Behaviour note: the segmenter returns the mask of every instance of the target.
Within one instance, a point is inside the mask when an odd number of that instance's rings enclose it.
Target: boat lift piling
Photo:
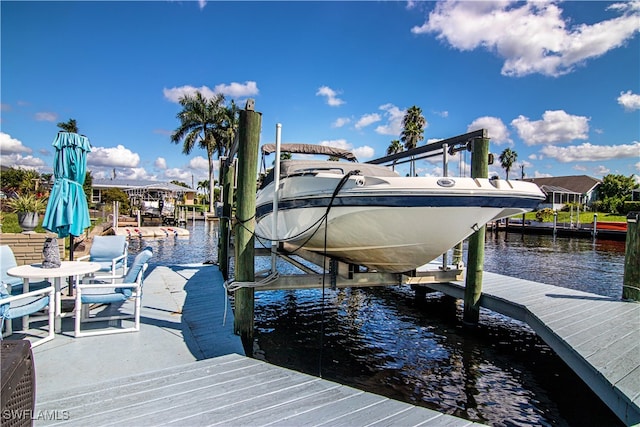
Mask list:
[[[235,243],[235,280],[253,282],[255,278],[254,258],[255,254],[254,241],[255,220],[256,206],[255,196],[257,188],[256,175],[258,163],[258,153],[261,124],[261,113],[254,112],[254,101],[250,98],[246,104],[245,110],[240,111],[239,141],[238,152],[238,177],[236,221],[234,225]],[[254,287],[242,287],[235,292],[234,332],[240,335],[245,346],[251,346],[253,341],[254,317]]]
[[[640,216],[640,212],[634,211],[627,214],[627,228],[623,286],[622,298],[625,300],[634,300],[640,302]]]
[[[467,271],[465,284],[464,301],[463,321],[467,326],[476,325],[479,321],[480,305],[479,301],[482,293],[482,284],[484,257],[484,244],[486,232],[486,225],[482,225],[468,239]],[[489,150],[489,140],[484,134],[483,137],[474,139],[472,143],[471,170],[471,178],[488,178]]]

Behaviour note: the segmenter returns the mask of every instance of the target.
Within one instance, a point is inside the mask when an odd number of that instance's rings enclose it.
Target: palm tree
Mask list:
[[[198,190],[203,190],[207,196],[207,200],[208,199],[210,188],[210,181],[208,180],[202,180],[204,181],[199,181],[197,187]]]
[[[216,137],[220,142],[220,147],[221,151],[218,155],[227,155],[233,143],[239,127],[239,109],[234,100],[232,100],[229,106],[220,110],[217,119],[217,125],[214,131]]]
[[[502,167],[506,172],[506,179],[509,180],[509,172],[517,159],[517,153],[509,148],[507,148],[500,154],[499,158]]]
[[[404,147],[408,150],[417,147],[418,142],[424,140],[424,126],[426,125],[426,121],[422,114],[422,112],[420,108],[414,105],[408,109],[403,119],[403,129],[401,135],[401,139],[404,143]]]
[[[403,147],[399,140],[392,140],[389,146],[386,151],[386,154],[389,155],[396,154],[403,151]]]
[[[403,146],[399,140],[392,140],[389,146],[386,151],[386,154],[389,155],[396,154],[401,152],[404,150]],[[395,166],[396,162],[395,159],[392,165],[392,170],[395,170]]]
[[[408,109],[403,119],[403,129],[401,133],[401,139],[404,143],[404,147],[408,150],[417,147],[418,142],[424,140],[424,126],[426,125],[426,121],[422,114],[422,112],[420,108],[414,105]],[[415,176],[415,165],[412,158],[410,166],[410,176]]]
[[[183,140],[183,153],[189,155],[196,144],[201,148],[206,149],[209,167],[209,194],[213,194],[214,176],[214,152],[221,156],[224,148],[222,140],[215,134],[219,131],[224,101],[224,95],[218,94],[208,100],[198,90],[194,95],[185,95],[178,101],[184,109],[176,116],[181,123],[171,136],[171,141],[177,144]],[[209,212],[213,212],[213,198],[209,197]]]
[[[74,119],[70,119],[66,122],[60,122],[56,125],[63,131],[73,133],[78,133],[78,129],[76,120]]]

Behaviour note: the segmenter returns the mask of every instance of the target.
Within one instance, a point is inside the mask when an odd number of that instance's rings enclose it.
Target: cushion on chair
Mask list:
[[[137,255],[134,260],[129,269],[129,270],[124,278],[123,283],[135,283],[138,275],[141,271],[145,263],[147,263],[152,256],[152,247],[147,247]],[[116,292],[124,294],[128,299],[132,294],[132,288],[116,288]]]
[[[113,259],[121,256],[125,253],[126,245],[127,245],[126,236],[95,236],[91,245],[90,254],[90,261],[99,263],[101,266],[101,270],[107,271],[111,270],[112,262]],[[115,264],[119,267],[123,264],[124,260],[122,259]]]
[[[86,289],[81,292],[81,303],[86,304],[107,304],[124,301],[128,298],[125,294],[121,292],[116,292],[115,288],[99,288],[95,289]],[[131,289],[127,289],[130,291],[129,296],[131,295]]]
[[[11,304],[0,304],[0,318],[8,318],[9,316],[9,305]],[[7,290],[6,285],[5,283],[0,283],[0,300],[6,298],[10,296]]]
[[[7,245],[0,245],[0,261],[1,279],[2,283],[11,285],[12,289],[16,286],[21,286],[23,282],[22,278],[10,276],[6,273],[9,269],[18,266],[13,252],[11,248]]]
[[[44,309],[49,303],[49,295],[42,295],[40,296],[34,296],[20,299],[19,301],[14,301],[8,304],[0,304],[0,317],[5,318],[17,318],[34,313]],[[10,297],[5,285],[1,283],[0,288],[0,300]]]
[[[8,312],[8,318],[17,318],[32,314],[42,310],[49,305],[49,295],[44,295],[42,296],[36,296],[22,299],[22,300],[12,303]]]

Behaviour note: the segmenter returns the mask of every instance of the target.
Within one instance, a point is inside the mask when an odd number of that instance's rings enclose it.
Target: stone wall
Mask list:
[[[58,237],[53,233],[37,233],[30,232],[26,233],[0,233],[0,244],[10,246],[15,256],[18,265],[23,265],[28,264],[39,263],[43,261],[42,252],[46,238],[51,237]],[[65,238],[58,238],[58,245],[60,249],[61,260],[65,259]]]

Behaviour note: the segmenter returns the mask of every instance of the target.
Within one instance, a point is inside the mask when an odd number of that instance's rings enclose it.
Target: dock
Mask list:
[[[121,235],[129,237],[138,238],[185,237],[189,237],[189,232],[186,228],[167,226],[119,226],[115,232],[116,235]]]
[[[63,318],[63,334],[57,334],[54,340],[33,350],[36,375],[36,407],[33,414],[35,426],[56,425],[187,425],[192,426],[217,424],[230,425],[382,425],[461,426],[480,425],[473,422],[352,388],[245,356],[240,337],[233,333],[233,313],[228,303],[221,274],[216,266],[197,264],[177,266],[151,266],[145,278],[141,332],[73,339],[73,318]]]
[[[640,424],[640,302],[623,301],[595,294],[484,272],[482,294],[480,298],[480,306],[527,323],[602,400],[627,425]],[[429,288],[457,298],[463,298],[465,282],[461,281],[427,284]]]

